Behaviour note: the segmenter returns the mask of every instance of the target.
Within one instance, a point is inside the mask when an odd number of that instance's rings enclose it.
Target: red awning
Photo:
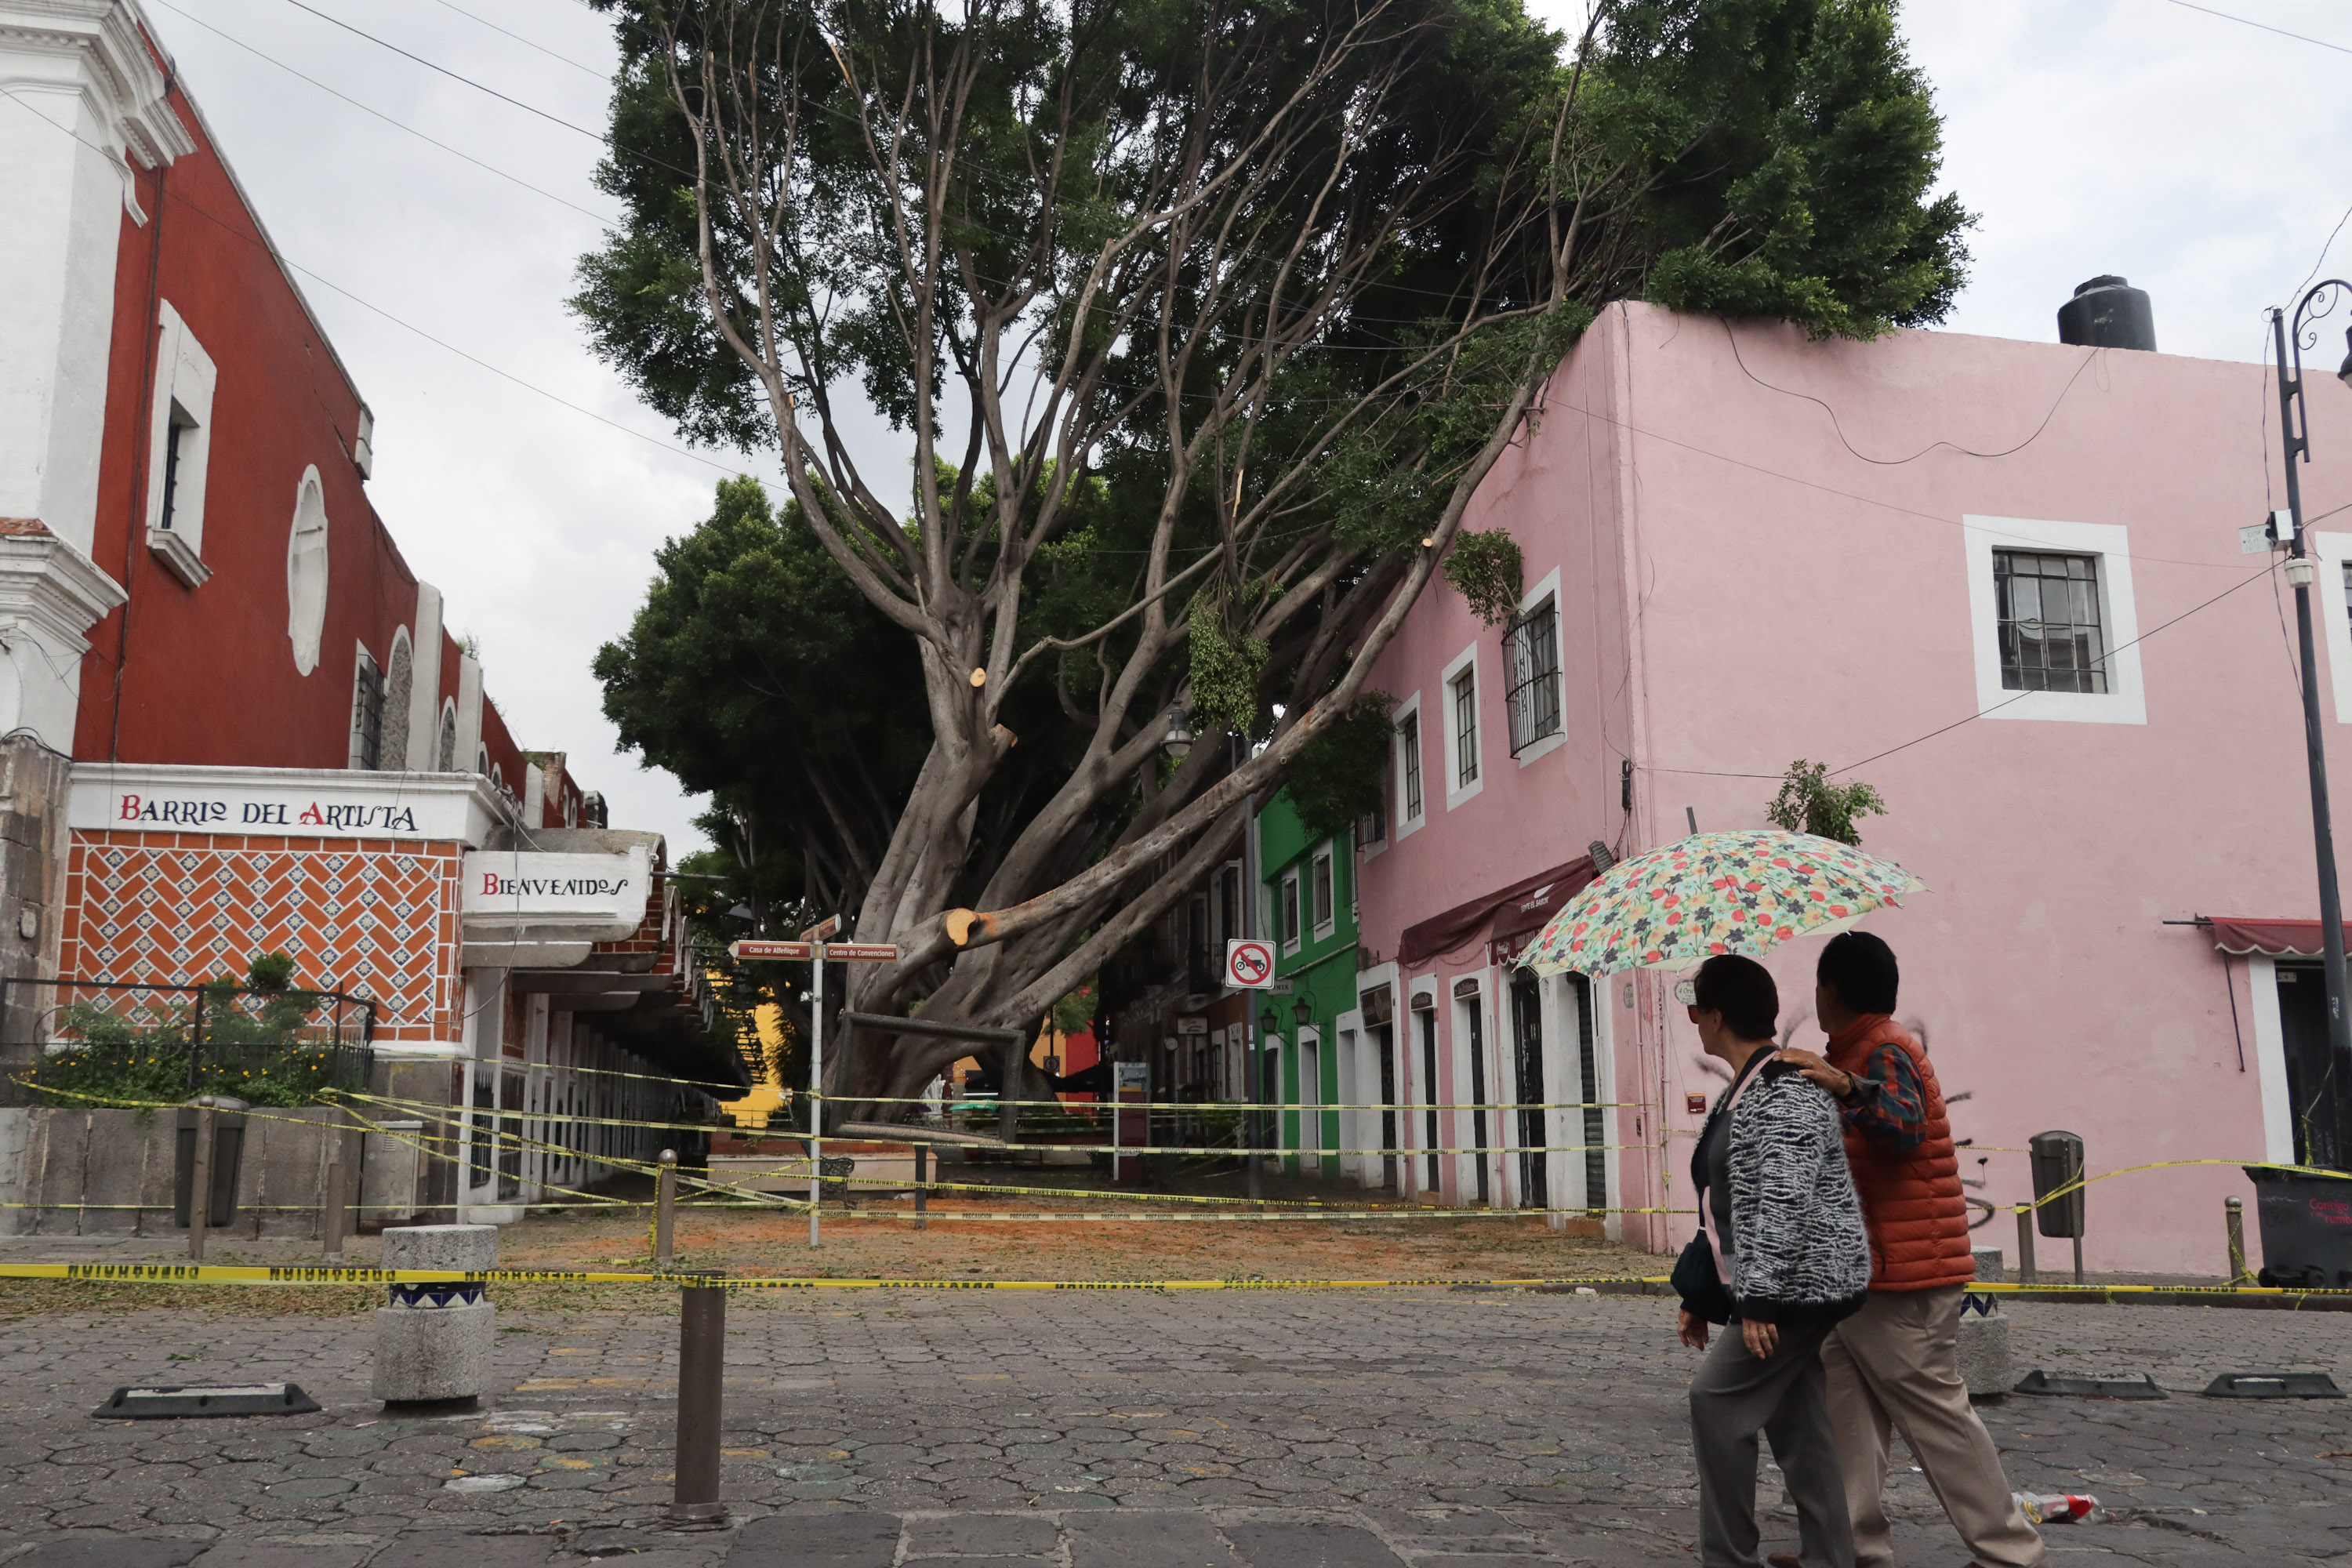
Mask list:
[[[2217,946],[2225,952],[2235,954],[2259,953],[2275,957],[2315,958],[2321,956],[2323,944],[2321,921],[2315,921],[2210,917],[2210,922]],[[2347,943],[2352,943],[2352,924],[2347,924]]]
[[[1593,880],[1597,871],[1589,854],[1407,927],[1400,940],[1399,962],[1408,967],[1464,946],[1474,939],[1503,942],[1535,932],[1575,894]]]

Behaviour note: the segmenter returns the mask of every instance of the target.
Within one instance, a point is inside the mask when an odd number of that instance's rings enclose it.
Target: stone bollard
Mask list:
[[[2004,1266],[2004,1254],[2001,1248],[1995,1247],[1973,1246],[1971,1250],[1976,1279],[1982,1281],[1999,1281],[2002,1277]]]
[[[1997,1298],[1971,1293],[1964,1295],[1957,1330],[1956,1361],[1971,1400],[1999,1398],[2011,1392],[2016,1381],[2012,1364],[2010,1337],[2011,1321],[2000,1311]]]
[[[495,1340],[495,1312],[479,1284],[447,1282],[390,1285],[390,1304],[376,1310],[373,1396],[388,1404],[476,1400],[488,1383]],[[383,1233],[382,1267],[388,1270],[488,1270],[496,1268],[498,1227],[487,1224],[387,1227]]]

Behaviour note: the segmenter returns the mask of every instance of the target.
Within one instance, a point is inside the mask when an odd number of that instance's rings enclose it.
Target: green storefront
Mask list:
[[[1257,817],[1258,863],[1262,869],[1262,929],[1276,941],[1276,978],[1288,984],[1288,994],[1275,990],[1263,995],[1260,1023],[1272,1069],[1267,1084],[1288,1108],[1278,1118],[1280,1147],[1335,1149],[1340,1145],[1341,1115],[1328,1107],[1340,1103],[1340,1016],[1354,1012],[1358,952],[1352,836],[1312,836],[1300,820],[1286,792],[1276,795]],[[1285,1156],[1285,1170],[1335,1179],[1341,1173],[1338,1154]]]

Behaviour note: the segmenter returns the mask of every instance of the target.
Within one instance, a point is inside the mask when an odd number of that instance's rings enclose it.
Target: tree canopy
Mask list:
[[[1601,307],[1622,299],[1792,321],[1816,335],[1867,336],[1941,316],[1961,279],[1963,211],[1932,194],[1939,137],[1933,105],[1878,0],[1625,0],[1600,5],[1582,36],[1562,39],[1506,0],[591,0],[614,16],[625,55],[604,179],[627,222],[582,265],[576,306],[599,350],[691,438],[775,453],[791,493],[782,508],[730,488],[710,523],[667,547],[644,616],[597,666],[626,740],[720,805],[819,899],[839,898],[861,939],[899,942],[903,960],[852,975],[855,1006],[1028,1025],[1226,854],[1246,794],[1274,789],[1320,733],[1363,717],[1363,677],[1452,543],[1472,490],[1515,437],[1551,368]],[[910,1093],[950,1049],[910,1037],[844,1068],[865,1093]],[[860,458],[870,408],[898,433],[912,497]],[[1162,751],[1171,712],[1202,734],[1179,763]]]

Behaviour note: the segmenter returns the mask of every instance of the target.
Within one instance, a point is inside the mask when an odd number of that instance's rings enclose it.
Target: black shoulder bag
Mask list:
[[[1685,1310],[1717,1326],[1727,1323],[1732,1315],[1732,1301],[1719,1277],[1713,1252],[1705,1231],[1706,1221],[1703,1212],[1699,1221],[1701,1232],[1685,1244],[1672,1270],[1670,1284]]]

